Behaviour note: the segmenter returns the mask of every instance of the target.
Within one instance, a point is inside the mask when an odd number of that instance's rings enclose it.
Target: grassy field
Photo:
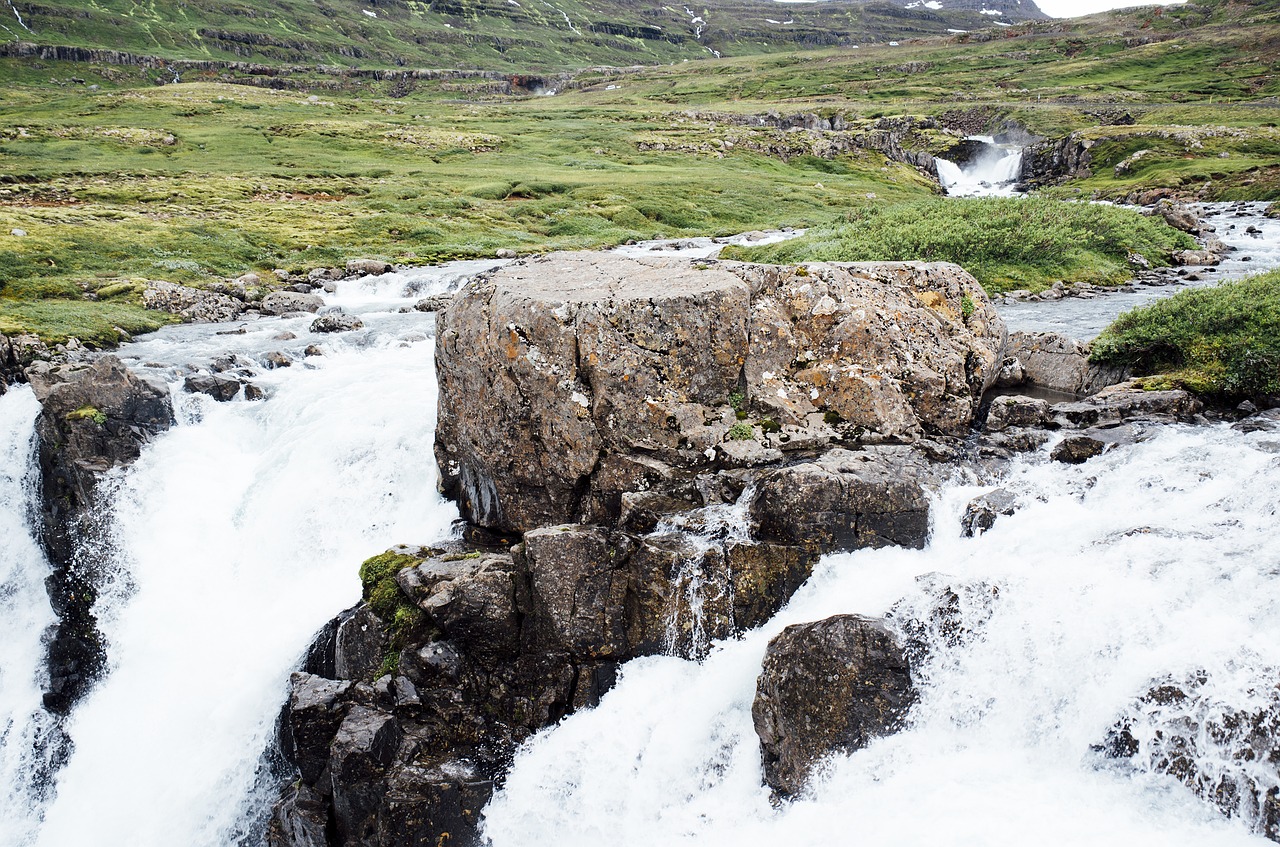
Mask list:
[[[1071,203],[1045,198],[1003,198],[959,199],[936,198],[891,205],[866,205],[849,214],[845,221],[813,230],[801,238],[763,247],[729,248],[725,257],[780,264],[810,261],[887,261],[918,260],[956,262],[975,276],[990,293],[1014,289],[1042,290],[1056,281],[1116,284],[1132,276],[1128,255],[1138,252],[1154,265],[1169,265],[1172,251],[1195,246],[1189,237],[1167,226],[1162,219],[1143,216],[1129,209],[1086,203]]]
[[[1050,197],[1119,196],[1144,187],[1166,187],[1189,196],[1280,199],[1280,72],[1280,13],[1268,5],[1238,3],[1127,12],[1084,24],[1055,21],[1014,27],[994,40],[966,35],[880,46],[581,72],[555,96],[517,96],[492,79],[381,80],[314,69],[283,74],[282,90],[228,83],[238,75],[214,70],[186,74],[181,85],[155,85],[163,69],[0,58],[0,209],[0,333],[32,330],[53,341],[74,335],[97,345],[151,327],[164,318],[139,309],[138,292],[146,278],[200,284],[254,270],[302,270],[365,255],[407,264],[490,255],[504,247],[526,252],[597,247],[659,236],[722,234],[769,227],[833,227],[823,239],[853,243],[836,233],[851,222],[892,221],[929,209],[929,244],[965,232],[963,215],[946,222],[951,205],[929,204],[938,188],[914,169],[859,146],[880,118],[904,115],[937,118],[943,125],[997,128],[1010,119],[1048,137],[1076,133],[1092,145],[1093,175],[1045,191]],[[1119,248],[1037,263],[1035,257],[982,260],[973,266],[997,289],[1056,278],[1114,279],[1122,268]],[[813,133],[746,124],[740,117],[770,113],[840,115],[849,126],[843,133]],[[908,144],[937,153],[965,130],[922,130]],[[1124,248],[1161,254],[1169,247],[1144,235]],[[1115,114],[1128,115],[1134,125],[1110,125]],[[1007,221],[1009,238],[1017,241],[1018,221]],[[918,258],[900,243],[894,257]]]

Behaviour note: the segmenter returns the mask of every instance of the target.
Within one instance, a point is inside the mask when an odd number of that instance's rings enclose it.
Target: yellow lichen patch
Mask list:
[[[914,294],[924,306],[940,314],[948,320],[954,322],[958,321],[958,314],[947,303],[945,297],[937,291],[918,291]]]

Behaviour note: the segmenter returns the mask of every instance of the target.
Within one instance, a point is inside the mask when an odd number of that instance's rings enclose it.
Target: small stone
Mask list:
[[[27,231],[19,228],[15,228],[10,231],[10,235],[17,237],[24,237],[27,235]]]
[[[364,325],[359,317],[342,313],[323,315],[315,319],[310,326],[310,331],[314,333],[334,333],[351,331],[361,329]]]
[[[1089,459],[1102,454],[1106,446],[1103,442],[1088,436],[1078,435],[1068,437],[1054,447],[1051,453],[1051,458],[1056,461],[1072,464],[1080,464],[1085,462]]]

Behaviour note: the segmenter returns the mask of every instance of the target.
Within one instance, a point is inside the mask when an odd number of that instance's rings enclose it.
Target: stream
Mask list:
[[[1245,819],[1226,820],[1167,776],[1106,762],[1093,750],[1121,711],[1158,675],[1207,668],[1246,688],[1280,664],[1280,542],[1271,492],[1280,486],[1280,435],[1171,425],[1151,440],[1074,468],[1048,462],[1044,451],[1020,459],[1006,484],[1026,506],[977,539],[959,538],[959,511],[981,489],[960,478],[940,494],[931,543],[926,550],[880,550],[830,556],[778,617],[740,639],[710,644],[704,662],[656,656],[631,662],[598,708],[576,714],[524,745],[506,785],[485,812],[487,833],[495,845],[827,843],[874,839],[893,844],[1261,844]],[[433,444],[435,415],[434,316],[407,308],[421,297],[453,290],[495,261],[459,263],[340,282],[326,301],[364,319],[364,329],[324,337],[309,332],[310,317],[174,326],[120,347],[128,366],[170,383],[178,421],[111,483],[111,578],[96,606],[107,645],[109,671],[58,730],[40,705],[44,631],[54,620],[42,585],[49,568],[34,537],[34,395],[19,385],[0,400],[0,847],[221,847],[258,844],[283,771],[271,751],[289,676],[320,626],[359,598],[358,563],[396,543],[427,544],[452,536],[457,509],[437,494]],[[922,608],[938,578],[1000,590],[973,593],[972,623],[983,635],[961,649],[941,644],[920,672],[921,698],[905,731],[832,764],[808,797],[775,807],[762,785],[749,705],[765,644],[784,625],[845,611],[880,615],[899,601]],[[1013,330],[1053,319],[1076,333],[1133,304],[1117,295],[1002,308]],[[251,378],[268,399],[222,403],[181,390],[183,377],[218,362]],[[638,254],[703,256],[719,249],[709,238],[628,247]],[[1280,264],[1276,229],[1267,228],[1253,250],[1249,270]],[[1218,236],[1233,244],[1252,217],[1218,221]],[[290,367],[266,366],[277,351],[293,359]]]

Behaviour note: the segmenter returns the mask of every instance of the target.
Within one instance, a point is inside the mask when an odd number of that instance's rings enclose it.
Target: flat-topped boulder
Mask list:
[[[510,532],[600,516],[626,492],[653,489],[679,475],[777,462],[788,452],[889,441],[907,443],[931,434],[963,435],[1004,356],[1005,329],[977,282],[959,267],[941,263],[819,263],[788,267],[674,259],[635,259],[612,254],[574,252],[519,261],[494,272],[460,293],[438,318],[437,359],[440,399],[436,446],[445,489],[474,524]]]

